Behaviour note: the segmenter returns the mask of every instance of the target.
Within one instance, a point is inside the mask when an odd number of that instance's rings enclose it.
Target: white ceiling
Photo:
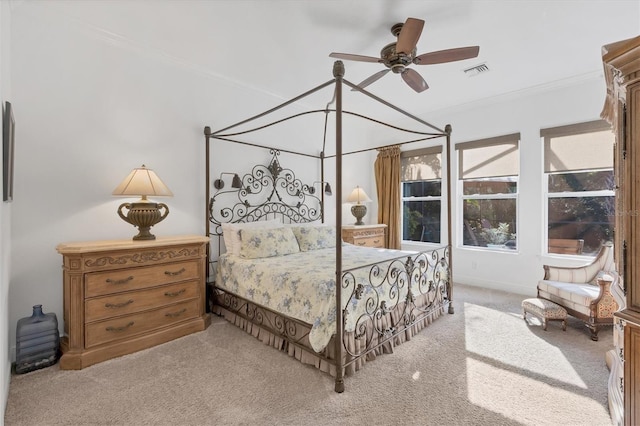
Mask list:
[[[390,73],[368,87],[369,91],[416,114],[440,109],[550,84],[562,84],[577,79],[591,78],[602,74],[601,48],[604,44],[640,35],[640,0],[500,0],[435,0],[342,0],[258,0],[82,1],[17,2],[14,7],[33,6],[50,8],[52,14],[74,20],[108,37],[122,40],[139,48],[150,50],[198,70],[283,99],[288,99],[332,78],[333,59],[328,57],[331,51],[377,56],[383,46],[396,40],[390,31],[392,25],[409,17],[424,19],[426,23],[418,45],[418,53],[470,45],[480,45],[478,58],[440,65],[413,66],[426,80],[431,88],[422,93],[415,93],[397,75]],[[346,79],[356,84],[372,74],[385,68],[382,64],[345,61]],[[465,76],[463,69],[485,63],[491,71],[472,77]]]

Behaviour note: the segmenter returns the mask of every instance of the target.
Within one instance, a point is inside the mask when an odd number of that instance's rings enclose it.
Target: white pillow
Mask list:
[[[227,253],[230,253],[234,255],[240,255],[241,246],[240,233],[241,229],[267,229],[281,227],[283,223],[278,219],[273,219],[271,220],[267,220],[242,223],[221,223],[222,229],[223,237]]]

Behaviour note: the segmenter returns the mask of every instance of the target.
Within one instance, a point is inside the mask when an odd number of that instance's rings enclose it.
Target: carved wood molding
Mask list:
[[[613,125],[617,122],[618,102],[626,102],[625,96],[626,94],[625,86],[631,82],[640,78],[640,37],[635,37],[630,39],[610,44],[603,47],[602,52],[604,71],[607,88],[607,92],[604,106],[600,116]]]
[[[359,237],[372,237],[384,235],[384,229],[380,228],[381,229],[360,230],[355,231],[357,232],[352,232],[355,234]]]
[[[199,253],[199,247],[192,248],[183,248],[179,250],[163,250],[140,252],[116,256],[106,256],[94,257],[86,259],[84,263],[86,267],[102,267],[108,265],[119,265],[140,264],[152,262],[160,262],[168,260],[197,257]]]

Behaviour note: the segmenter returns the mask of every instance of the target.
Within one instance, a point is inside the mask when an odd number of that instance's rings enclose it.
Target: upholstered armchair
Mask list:
[[[617,275],[614,269],[613,250],[611,243],[606,243],[601,246],[600,250],[594,260],[586,265],[575,267],[560,267],[544,265],[545,274],[543,279],[538,282],[537,291],[539,298],[550,300],[564,307],[569,314],[583,321],[590,330],[592,340],[598,341],[598,326],[613,324],[613,314],[618,308],[610,290],[617,279]]]

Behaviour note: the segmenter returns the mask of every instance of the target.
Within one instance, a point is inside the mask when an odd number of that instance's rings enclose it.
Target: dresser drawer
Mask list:
[[[120,292],[134,290],[186,280],[195,279],[199,278],[197,261],[182,262],[145,267],[116,270],[105,272],[87,273],[85,281],[85,297],[87,298]]]
[[[124,339],[185,320],[199,316],[199,300],[190,300],[180,303],[166,306],[155,310],[138,313],[113,319],[86,324],[85,329],[85,347],[88,348],[120,339]]]
[[[118,293],[114,295],[104,296],[90,299],[85,302],[85,322],[90,322],[138,312],[163,306],[169,304],[183,301],[188,299],[197,298],[199,295],[199,284],[197,280],[190,281],[142,290],[123,293]]]
[[[379,235],[381,236],[376,236],[360,238],[354,238],[354,245],[361,246],[379,248],[384,248],[384,235]]]

